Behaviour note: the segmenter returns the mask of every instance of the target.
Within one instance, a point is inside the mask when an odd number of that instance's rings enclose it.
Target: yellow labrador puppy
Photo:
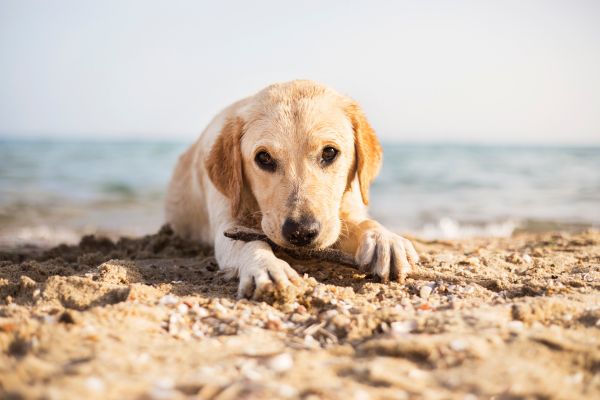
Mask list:
[[[166,204],[167,221],[178,235],[214,246],[216,259],[222,270],[239,277],[239,297],[260,296],[276,287],[280,289],[299,282],[299,275],[288,263],[276,257],[266,242],[242,242],[225,238],[223,232],[237,225],[259,228],[279,246],[321,248],[333,246],[353,255],[365,271],[384,281],[392,280],[401,281],[418,257],[412,244],[368,217],[369,186],[380,169],[382,152],[378,139],[356,102],[327,87],[311,81],[292,81],[272,85],[254,95],[233,104],[216,116],[200,137],[180,158],[170,183]]]

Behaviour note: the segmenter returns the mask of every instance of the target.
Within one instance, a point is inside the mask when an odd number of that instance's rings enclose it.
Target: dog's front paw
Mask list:
[[[401,282],[405,279],[407,273],[418,263],[419,259],[418,255],[414,247],[410,241],[379,226],[367,230],[362,234],[358,248],[355,257],[356,261],[360,266],[362,271],[371,274],[375,278],[383,282],[388,282],[389,280]]]
[[[240,269],[240,281],[238,291],[238,298],[251,298],[255,300],[266,300],[270,302],[279,298],[288,296],[295,286],[299,285],[301,279],[296,271],[286,262],[273,256],[266,259],[253,260],[252,264],[246,265]]]

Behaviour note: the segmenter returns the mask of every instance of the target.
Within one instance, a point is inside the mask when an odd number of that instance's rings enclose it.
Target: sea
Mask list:
[[[428,239],[448,239],[481,236],[509,236],[518,231],[574,231],[600,227],[600,147],[563,147],[390,143],[384,143],[384,162],[382,170],[371,189],[370,214],[392,230]],[[100,141],[0,139],[0,246],[49,246],[61,243],[77,243],[83,234],[100,234],[115,238],[121,236],[137,236],[154,232],[164,223],[163,203],[168,181],[178,157],[189,144],[183,141]]]

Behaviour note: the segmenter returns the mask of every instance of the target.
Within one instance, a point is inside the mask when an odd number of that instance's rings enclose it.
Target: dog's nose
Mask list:
[[[304,246],[314,242],[320,231],[320,223],[312,218],[303,218],[298,221],[287,217],[282,227],[282,236],[290,243],[297,246]]]

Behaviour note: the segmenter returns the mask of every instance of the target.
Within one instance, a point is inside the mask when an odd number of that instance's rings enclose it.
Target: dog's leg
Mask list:
[[[384,282],[389,280],[402,282],[408,273],[419,261],[418,255],[412,243],[408,240],[388,230],[375,220],[365,219],[361,221],[344,221],[344,234],[338,243],[339,249],[354,255],[356,261],[363,271]]]
[[[273,292],[286,290],[292,284],[296,285],[300,283],[300,278],[297,272],[286,262],[276,257],[268,244],[262,241],[244,242],[230,239],[224,236],[223,232],[231,228],[232,224],[223,224],[217,230],[217,234],[215,238],[215,256],[221,270],[232,276],[239,277],[238,297],[260,299]]]

